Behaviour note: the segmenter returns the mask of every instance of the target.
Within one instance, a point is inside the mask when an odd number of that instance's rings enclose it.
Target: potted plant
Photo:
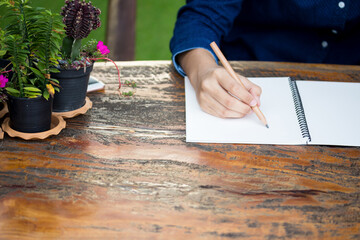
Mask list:
[[[50,129],[51,124],[52,102],[52,96],[57,88],[58,84],[56,79],[52,79],[50,73],[57,72],[56,66],[60,49],[62,28],[61,18],[59,16],[41,8],[32,8],[29,3],[29,0],[2,0],[0,6],[5,6],[10,13],[7,17],[9,24],[5,29],[4,45],[12,65],[13,76],[7,83],[5,89],[10,117],[10,124],[13,129],[20,132],[31,133],[46,131]]]
[[[52,73],[52,77],[56,78],[59,82],[61,91],[56,93],[54,97],[53,110],[55,112],[69,112],[81,108],[85,103],[87,88],[90,74],[93,68],[94,57],[95,58],[99,57],[95,39],[82,46],[82,40],[88,37],[91,31],[97,29],[101,24],[99,17],[101,11],[89,2],[78,0],[67,0],[64,7],[62,9],[63,22],[65,25],[65,36],[63,39],[61,50],[61,58],[58,65],[59,71],[58,73]]]
[[[61,56],[59,60],[58,73],[52,73],[52,77],[59,81],[60,91],[55,93],[53,105],[53,111],[59,115],[68,117],[73,115],[68,113],[73,113],[84,106],[86,100],[86,96],[89,79],[95,61],[100,60],[104,60],[111,61],[117,69],[119,82],[119,89],[121,88],[120,73],[119,69],[114,61],[106,57],[110,51],[104,43],[92,39],[82,46],[82,41],[87,38],[90,33],[101,26],[101,22],[99,17],[101,10],[93,6],[92,3],[85,0],[66,0],[61,12],[63,19],[65,34],[62,44],[61,51]]]

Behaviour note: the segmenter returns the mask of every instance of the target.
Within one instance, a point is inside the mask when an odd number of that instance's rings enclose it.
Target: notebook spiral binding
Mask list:
[[[302,102],[298,89],[296,82],[293,78],[289,78],[289,83],[293,99],[295,107],[295,109],[297,117],[301,132],[302,136],[302,137],[307,139],[307,143],[311,141],[311,138],[307,123],[306,118],[303,107]]]

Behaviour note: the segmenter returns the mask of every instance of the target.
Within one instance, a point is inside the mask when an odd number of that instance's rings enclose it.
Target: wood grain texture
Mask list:
[[[119,96],[116,70],[112,64],[96,64],[92,74],[106,83],[105,92],[87,94],[93,103],[93,108],[86,114],[67,120],[67,127],[58,135],[44,140],[26,141],[6,136],[0,143],[0,239],[231,239],[360,239],[360,148],[352,147],[253,145],[231,144],[202,144],[185,142],[185,111],[183,79],[177,75],[169,61],[148,62],[117,62],[121,69],[122,80],[135,81],[138,86],[134,97]],[[266,76],[293,76],[299,79],[360,81],[360,66],[350,66],[257,62],[231,62],[235,70],[249,77]]]

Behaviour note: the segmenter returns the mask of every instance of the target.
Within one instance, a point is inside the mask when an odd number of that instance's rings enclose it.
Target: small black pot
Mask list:
[[[0,102],[0,112],[1,114],[1,110],[2,111],[4,107],[4,103],[2,102]],[[0,114],[0,118],[2,117]]]
[[[10,127],[15,130],[20,132],[29,133],[35,133],[50,130],[51,126],[52,102],[53,99],[51,97],[47,100],[41,96],[34,98],[21,98],[8,95],[8,100],[7,100],[10,118]]]
[[[90,66],[86,67],[86,71],[84,73],[84,68],[80,68],[79,70],[73,69],[68,70],[66,69],[58,69],[61,71],[58,73],[52,73],[50,77],[57,79],[60,85],[60,92],[56,92],[54,97],[53,108],[53,112],[66,112],[75,110],[81,108],[85,103],[86,96],[87,90],[90,74],[93,68],[93,64]]]

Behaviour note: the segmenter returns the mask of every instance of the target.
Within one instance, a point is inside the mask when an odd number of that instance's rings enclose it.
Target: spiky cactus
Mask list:
[[[84,0],[66,0],[65,5],[62,9],[61,15],[63,16],[63,22],[66,26],[65,25],[66,36],[63,41],[62,51],[63,57],[73,61],[80,57],[81,40],[85,38],[89,35],[91,31],[97,29],[101,24],[99,17],[101,10],[93,6],[91,2],[87,2]]]

